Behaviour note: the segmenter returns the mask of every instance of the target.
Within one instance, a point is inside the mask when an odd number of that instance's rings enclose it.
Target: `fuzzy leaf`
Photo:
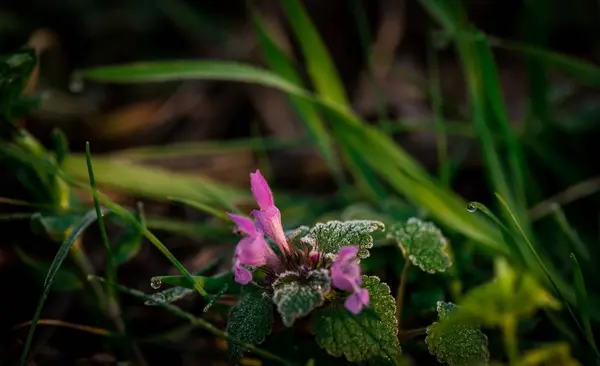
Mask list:
[[[298,246],[300,238],[301,238],[305,235],[310,231],[309,227],[304,225],[292,230],[290,230],[285,232],[285,235],[289,243],[293,244]]]
[[[312,317],[312,321],[317,343],[330,354],[337,357],[344,355],[348,361],[353,362],[366,361],[370,364],[395,364],[399,360],[401,351],[397,336],[397,321],[395,315],[396,308],[394,299],[390,294],[390,290],[387,284],[381,283],[378,277],[372,276],[363,276],[363,287],[369,290],[370,306],[364,309],[357,315],[350,313],[344,306],[345,297],[335,299],[330,306],[315,312]]]
[[[439,323],[435,321],[427,330],[427,337],[424,339],[428,346],[429,352],[437,358],[438,362],[447,364],[451,366],[474,365],[487,365],[489,361],[488,338],[478,327],[470,325],[461,325],[457,324],[447,328],[443,328],[439,327]],[[451,312],[455,310],[458,306],[452,303],[438,301],[437,306],[438,315],[440,319],[446,319]]]
[[[412,264],[417,266],[427,273],[443,272],[451,266],[452,262],[448,252],[448,242],[439,229],[432,222],[425,222],[417,218],[410,218],[406,223],[393,225],[388,237],[396,240],[402,251],[405,258],[408,258]]]
[[[360,249],[357,255],[360,260],[369,256],[369,250],[373,245],[372,233],[378,230],[385,231],[385,226],[382,222],[369,220],[355,220],[353,221],[329,221],[325,223],[317,223],[301,241],[319,249],[328,254],[337,254],[341,248],[345,246],[358,245]]]
[[[239,302],[230,312],[226,331],[233,338],[246,343],[255,344],[259,344],[263,342],[271,330],[274,317],[273,310],[273,305],[271,299],[263,294],[260,289],[252,285],[245,285],[242,290],[242,296]],[[234,343],[229,343],[229,355],[232,361],[237,361],[243,357],[244,353],[244,348]]]
[[[331,291],[331,282],[329,272],[325,269],[310,271],[304,278],[295,272],[283,273],[273,284],[274,293],[273,300],[282,318],[283,323],[289,327],[298,319],[308,314],[314,309],[320,306],[324,303],[325,295]]]

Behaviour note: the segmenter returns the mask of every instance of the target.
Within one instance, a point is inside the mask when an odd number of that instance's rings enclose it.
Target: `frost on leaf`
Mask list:
[[[393,225],[388,236],[388,237],[396,240],[402,251],[405,258],[408,258],[412,264],[417,266],[427,273],[443,272],[452,265],[451,259],[447,252],[448,248],[448,242],[439,229],[432,222],[425,222],[417,218],[410,218],[406,223]]]
[[[300,318],[308,314],[314,309],[322,305],[325,299],[325,295],[331,291],[331,282],[329,272],[325,269],[321,269],[308,272],[307,276],[301,276],[295,272],[283,273],[272,285],[274,290],[273,301],[275,304],[284,324],[289,327],[292,326],[296,319]]]
[[[473,365],[487,365],[489,361],[488,338],[478,327],[471,325],[454,324],[447,327],[441,327],[440,323],[436,322],[427,328],[427,337],[424,339],[428,346],[429,352],[437,358],[438,362],[447,364],[452,366]],[[458,306],[452,303],[447,303],[440,301],[437,304],[437,309],[440,320],[447,319],[448,315],[454,311]]]
[[[258,344],[264,341],[267,335],[270,333],[274,317],[273,310],[273,305],[271,299],[263,295],[259,288],[249,285],[243,287],[242,295],[238,304],[230,311],[226,332],[233,338],[237,340],[252,344]],[[229,342],[229,355],[232,360],[236,361],[243,357],[244,348],[236,344]]]
[[[145,302],[145,305],[152,306],[159,305],[163,303],[170,303],[174,302],[191,295],[196,292],[194,290],[182,287],[176,286],[160,292],[150,295],[151,301],[149,300]]]
[[[297,228],[292,230],[286,231],[285,234],[287,241],[293,245],[294,245],[298,246],[300,238],[307,234],[310,230],[311,229],[307,226],[301,226]]]
[[[397,336],[397,321],[395,315],[396,308],[394,299],[390,294],[390,290],[386,283],[382,283],[376,276],[363,276],[363,287],[368,289],[370,297],[370,306],[363,309],[357,316],[350,313],[344,306],[345,296],[333,300],[331,305],[321,310],[316,311],[312,316],[313,331],[316,335],[316,340],[320,347],[324,348],[328,353],[336,357],[345,356],[348,361],[353,362],[365,361],[373,365],[396,365],[400,358],[401,351]]]
[[[329,221],[325,223],[318,223],[300,240],[303,242],[317,248],[326,253],[337,254],[342,247],[346,246],[355,245],[359,246],[358,258],[362,259],[369,256],[369,250],[373,245],[372,233],[378,230],[385,231],[385,226],[382,222],[369,220],[356,220],[352,221]]]

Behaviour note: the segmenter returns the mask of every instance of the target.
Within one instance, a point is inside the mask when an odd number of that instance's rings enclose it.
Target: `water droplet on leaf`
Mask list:
[[[475,212],[477,209],[476,205],[473,203],[468,203],[467,207],[467,211],[473,213],[471,212]]]
[[[150,286],[154,289],[159,289],[162,285],[162,280],[158,278],[152,278],[150,282]]]

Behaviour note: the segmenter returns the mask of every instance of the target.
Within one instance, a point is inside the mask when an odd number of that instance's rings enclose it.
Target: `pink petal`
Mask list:
[[[235,254],[237,260],[240,264],[258,267],[267,264],[267,253],[270,249],[262,236],[256,237],[244,237],[237,245]]]
[[[345,306],[351,313],[355,314],[355,315],[360,313],[362,309],[363,305],[359,294],[357,293],[353,293],[353,294],[349,296],[345,302]]]
[[[260,211],[255,210],[251,213],[255,218],[255,226],[257,231],[263,233],[275,241],[276,245],[279,247],[283,254],[289,253],[290,249],[282,226],[280,213],[276,206]]]
[[[251,189],[256,200],[261,210],[265,210],[269,208],[274,207],[274,202],[272,193],[265,179],[262,175],[258,169],[256,172],[250,174],[251,184]]]
[[[252,221],[252,220],[246,217],[234,214],[228,213],[226,213],[234,223],[235,223],[239,230],[243,232],[248,235],[254,235],[256,234],[256,230]]]
[[[356,260],[356,255],[358,251],[358,246],[350,246],[348,247],[344,247],[339,251],[339,255],[332,265],[331,270],[332,283],[335,288],[347,291],[355,291],[362,282],[360,274],[360,266]]]
[[[243,285],[248,284],[252,279],[252,273],[241,265],[237,263],[234,267],[234,273],[235,281]]]
[[[357,246],[346,246],[341,248],[338,253],[337,261],[343,261],[352,257],[356,257],[359,250],[359,246],[355,245]]]

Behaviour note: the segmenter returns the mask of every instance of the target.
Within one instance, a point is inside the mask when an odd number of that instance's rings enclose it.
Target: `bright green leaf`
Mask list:
[[[458,324],[483,324],[489,326],[503,327],[507,318],[518,318],[532,316],[539,308],[551,308],[558,309],[561,304],[547,292],[530,273],[522,273],[520,277],[516,271],[509,267],[505,259],[499,257],[495,264],[495,278],[491,281],[473,289],[464,296],[459,308],[455,310],[451,316],[440,324],[451,326]]]
[[[396,240],[402,251],[404,256],[409,259],[412,263],[428,273],[443,272],[451,266],[452,262],[448,252],[448,241],[434,224],[430,222],[425,222],[417,218],[411,218],[406,223],[394,225],[387,236]]]
[[[369,256],[369,250],[373,245],[372,233],[378,230],[385,231],[385,226],[382,222],[369,220],[342,221],[329,221],[325,223],[318,223],[312,228],[308,234],[301,239],[302,242],[313,246],[326,253],[337,254],[341,248],[345,246],[358,245],[359,249],[357,256],[362,259]]]
[[[394,299],[390,294],[390,290],[386,283],[382,283],[376,276],[363,276],[363,287],[369,290],[370,306],[364,309],[357,315],[350,313],[344,306],[344,298],[336,298],[330,306],[315,312],[312,317],[313,329],[316,335],[317,343],[330,354],[337,357],[344,355],[348,361],[353,362],[366,361],[371,364],[395,364],[399,359],[401,351],[397,336],[397,321],[395,315],[396,308]]]
[[[438,327],[439,322],[435,322],[431,326],[427,328],[427,337],[424,339],[428,346],[429,352],[437,358],[438,362],[447,364],[452,366],[473,365],[488,365],[489,359],[488,340],[486,335],[477,327],[470,325],[461,325],[457,324],[447,328],[442,328]],[[458,306],[454,304],[440,301],[437,304],[437,310],[440,319],[444,319]]]
[[[305,276],[301,276],[295,272],[288,272],[281,275],[273,284],[274,293],[273,300],[282,318],[283,323],[287,326],[292,326],[296,319],[300,318],[308,314],[314,309],[322,305],[325,299],[325,295],[331,291],[330,278],[328,271],[325,269],[311,271]]]
[[[577,360],[572,357],[568,343],[558,342],[557,343],[547,344],[533,350],[526,352],[521,358],[518,366],[550,366],[554,365],[571,366],[579,366],[581,365]]]
[[[245,285],[242,290],[243,294],[238,304],[231,310],[228,321],[226,332],[232,337],[237,340],[252,344],[257,344],[262,343],[271,331],[272,324],[274,319],[273,306],[271,299],[263,294],[260,289],[251,285]],[[230,342],[229,345],[229,354],[232,361],[236,361],[243,357],[244,352],[244,348]]]

